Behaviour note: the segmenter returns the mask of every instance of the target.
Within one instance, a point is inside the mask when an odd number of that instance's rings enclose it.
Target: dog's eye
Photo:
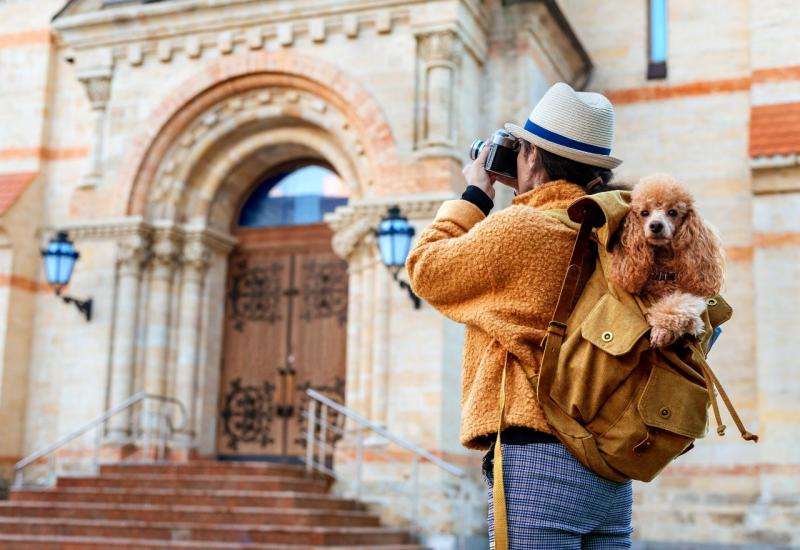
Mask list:
[[[649,211],[647,210],[642,210],[640,214],[641,214],[642,217],[646,217],[649,216]]]
[[[679,214],[678,213],[675,209],[671,209],[668,211],[668,215],[671,217],[675,217]]]

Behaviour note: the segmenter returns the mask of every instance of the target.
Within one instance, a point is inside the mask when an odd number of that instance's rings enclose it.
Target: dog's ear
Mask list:
[[[652,270],[654,261],[654,252],[651,246],[647,243],[643,227],[639,217],[636,212],[632,211],[626,215],[619,239],[612,252],[611,271],[611,279],[628,293],[637,294],[647,282]]]
[[[725,263],[723,250],[721,241],[716,231],[708,224],[692,209],[687,214],[677,231],[673,240],[673,248],[675,255],[678,283],[682,290],[697,295],[707,297],[719,293],[724,282]]]

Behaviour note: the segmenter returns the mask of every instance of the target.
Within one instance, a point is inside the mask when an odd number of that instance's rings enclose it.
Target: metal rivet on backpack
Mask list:
[[[668,418],[671,414],[670,410],[667,408],[665,407],[660,410],[660,415],[664,418]]]
[[[710,306],[714,306],[718,303],[716,299],[714,298],[710,298],[706,300],[707,305]]]
[[[601,337],[602,341],[607,342],[608,342],[612,341],[613,337],[613,333],[609,331],[606,331],[602,333]]]

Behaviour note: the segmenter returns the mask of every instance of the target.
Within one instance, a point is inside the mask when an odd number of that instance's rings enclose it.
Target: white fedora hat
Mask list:
[[[590,92],[577,92],[566,83],[560,82],[553,85],[537,103],[523,127],[510,123],[505,123],[505,129],[514,136],[527,141],[549,152],[583,163],[609,169],[617,167],[623,161],[610,155],[614,137],[615,116],[613,106],[609,100],[601,94]]]

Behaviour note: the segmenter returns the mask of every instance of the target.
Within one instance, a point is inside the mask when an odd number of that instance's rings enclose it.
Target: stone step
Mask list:
[[[150,488],[201,489],[216,489],[262,491],[293,491],[313,493],[317,492],[321,493],[327,490],[328,482],[322,479],[260,475],[219,475],[153,474],[125,473],[113,474],[108,473],[95,477],[58,477],[57,488],[86,487]]]
[[[179,540],[290,544],[311,546],[404,544],[408,542],[409,534],[401,530],[377,527],[334,527],[243,524],[232,525],[220,524],[155,522],[51,518],[37,517],[33,518],[0,518],[0,533],[7,534],[47,536],[95,537]]]
[[[227,462],[205,461],[191,461],[183,463],[124,463],[104,464],[100,466],[100,474],[172,474],[201,475],[259,475],[297,477],[306,477],[305,467],[301,465],[284,464],[265,462]],[[328,477],[315,472],[316,477]]]
[[[150,488],[144,489],[103,487],[98,488],[74,487],[72,488],[38,489],[27,489],[13,490],[10,495],[10,501],[92,502],[179,505],[203,505],[237,507],[243,506],[275,508],[305,508],[347,510],[363,509],[361,505],[352,500],[338,498],[327,494],[286,491],[252,491]]]
[[[246,523],[286,525],[349,526],[379,526],[379,517],[367,512],[355,510],[323,510],[296,508],[268,508],[183,505],[164,505],[86,502],[46,502],[36,501],[28,502],[16,501],[0,501],[0,517],[90,518],[94,519],[207,523],[218,523],[229,524]]]
[[[421,546],[410,544],[396,545],[392,544],[384,545],[378,544],[347,546],[319,546],[272,544],[211,542],[212,541],[164,541],[158,540],[144,541],[137,539],[85,537],[15,535],[0,534],[0,547],[4,550],[189,550],[231,550],[236,549],[259,550],[371,550],[377,549],[382,550],[426,550]]]

